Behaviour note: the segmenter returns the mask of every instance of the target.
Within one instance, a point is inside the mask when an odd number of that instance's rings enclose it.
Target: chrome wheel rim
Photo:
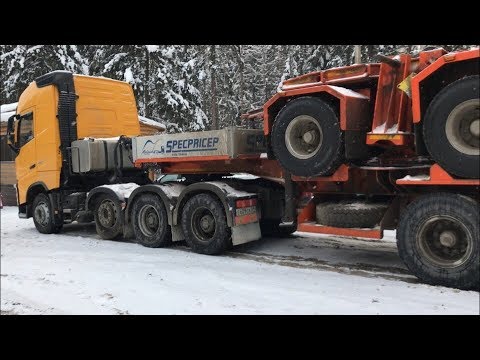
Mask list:
[[[454,268],[463,265],[470,257],[473,250],[473,246],[471,233],[463,223],[454,217],[443,215],[441,216],[435,216],[428,219],[421,225],[416,238],[417,247],[422,257],[435,266],[443,268]]]
[[[323,133],[321,128],[317,121],[312,117],[308,115],[301,115],[294,118],[287,127],[285,134],[285,143],[290,154],[299,159],[308,159],[314,156],[318,153],[323,141]]]
[[[158,230],[160,226],[160,218],[159,214],[157,210],[154,206],[150,205],[144,205],[140,210],[138,215],[139,219],[139,226],[140,230],[144,235],[149,236],[153,236]]]
[[[212,212],[208,208],[204,207],[196,208],[191,219],[191,227],[195,235],[199,240],[203,242],[207,242],[211,240],[215,234],[216,226],[216,221],[214,216]]]
[[[50,212],[48,206],[44,201],[38,203],[35,209],[34,215],[36,222],[43,226],[47,226],[50,220]]]
[[[98,218],[101,225],[106,228],[111,228],[115,225],[117,216],[117,211],[115,205],[113,201],[108,199],[104,199],[99,206],[97,214],[98,214]]]
[[[456,106],[449,115],[446,122],[445,129],[448,141],[456,150],[466,155],[480,155],[480,99],[472,99],[463,102]]]

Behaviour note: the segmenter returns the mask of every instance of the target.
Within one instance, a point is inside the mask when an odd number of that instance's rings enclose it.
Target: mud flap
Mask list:
[[[232,242],[233,246],[238,245],[257,240],[261,239],[261,233],[260,229],[259,222],[256,222],[243,225],[235,226],[231,228],[232,232]]]

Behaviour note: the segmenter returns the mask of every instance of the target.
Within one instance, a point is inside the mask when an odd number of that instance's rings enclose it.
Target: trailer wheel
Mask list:
[[[114,240],[119,238],[123,233],[123,213],[118,199],[106,194],[101,194],[96,200],[94,214],[97,234],[103,239],[108,240]]]
[[[193,251],[198,253],[212,255],[221,253],[228,249],[231,245],[231,231],[227,223],[224,207],[217,198],[209,194],[198,194],[189,199],[183,208],[181,220],[182,229],[184,233],[186,241]]]
[[[466,289],[478,288],[480,275],[479,240],[479,206],[476,201],[464,196],[456,194],[439,193],[423,196],[417,199],[406,208],[401,216],[397,232],[397,244],[400,257],[414,274],[426,283]]]
[[[343,228],[373,228],[378,224],[379,224],[388,208],[388,204],[380,203],[369,203],[357,201],[342,201],[338,202],[329,202],[319,203],[316,207],[316,222],[322,225]]]
[[[33,202],[33,218],[34,224],[38,232],[45,234],[59,233],[64,224],[55,225],[53,216],[51,203],[49,197],[43,193],[39,193],[35,198]]]
[[[297,176],[328,175],[335,171],[342,162],[343,158],[343,134],[341,130],[337,114],[327,103],[318,98],[310,97],[301,97],[287,103],[278,114],[273,125],[272,134],[272,146],[274,154],[284,168]]]
[[[470,76],[453,82],[438,93],[429,106],[426,113],[423,127],[425,144],[432,158],[447,171],[460,177],[471,178],[479,178],[480,168],[480,109],[479,88],[480,80],[479,76]]]
[[[152,194],[144,194],[134,201],[132,212],[133,231],[136,239],[142,246],[154,248],[164,247],[170,244],[172,240],[171,230],[169,225],[166,211],[162,201],[159,196]]]

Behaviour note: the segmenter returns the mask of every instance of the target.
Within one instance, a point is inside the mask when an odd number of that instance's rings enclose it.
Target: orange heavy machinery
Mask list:
[[[291,233],[296,230],[337,235],[381,239],[384,229],[396,229],[399,254],[410,270],[424,282],[467,289],[478,288],[480,275],[479,194],[480,129],[479,80],[480,49],[452,53],[437,49],[422,52],[416,57],[404,54],[393,57],[379,56],[379,63],[355,65],[311,73],[285,81],[281,90],[260,109],[244,115],[246,121],[261,121],[264,130],[228,129],[196,133],[121,137],[113,140],[75,137],[65,148],[65,156],[71,157],[59,172],[66,183],[55,188],[36,187],[32,196],[27,189],[19,210],[24,218],[33,216],[36,227],[43,232],[58,231],[64,221],[86,221],[93,213],[99,234],[105,238],[116,238],[131,225],[138,243],[152,247],[166,246],[172,241],[185,239],[195,252],[209,254],[220,253],[230,246],[258,239],[266,232]],[[143,182],[131,192],[117,191],[122,185],[99,185],[99,181],[120,183],[135,180],[135,169]],[[12,146],[21,153],[21,141],[12,117],[9,128]],[[143,185],[145,172],[153,169],[165,175],[160,181]],[[262,179],[250,180],[232,178],[230,174],[239,172],[255,175]],[[96,174],[96,185],[87,185],[91,176]],[[99,150],[106,162],[96,164]],[[28,118],[28,114],[18,113],[17,120]]]

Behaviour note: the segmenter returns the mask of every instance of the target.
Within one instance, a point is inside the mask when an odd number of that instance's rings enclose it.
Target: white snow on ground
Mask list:
[[[127,183],[125,184],[116,184],[102,185],[101,187],[109,188],[110,189],[117,193],[118,195],[122,196],[127,199],[131,194],[139,185],[135,183]]]
[[[399,260],[394,243],[351,240],[341,240],[299,233],[289,239],[267,239],[242,246],[239,251],[220,256],[204,256],[187,251],[182,247],[159,249],[146,248],[133,243],[100,240],[94,232],[95,225],[66,225],[63,233],[58,235],[45,235],[37,233],[31,220],[18,219],[16,207],[7,207],[1,210],[1,313],[14,314],[479,314],[479,293],[425,285],[414,282]],[[393,268],[404,277],[413,281],[391,280],[383,277],[354,275],[353,262],[368,263],[374,266]],[[327,269],[323,264],[341,264],[351,274]],[[293,266],[284,265],[289,261],[297,265]]]

